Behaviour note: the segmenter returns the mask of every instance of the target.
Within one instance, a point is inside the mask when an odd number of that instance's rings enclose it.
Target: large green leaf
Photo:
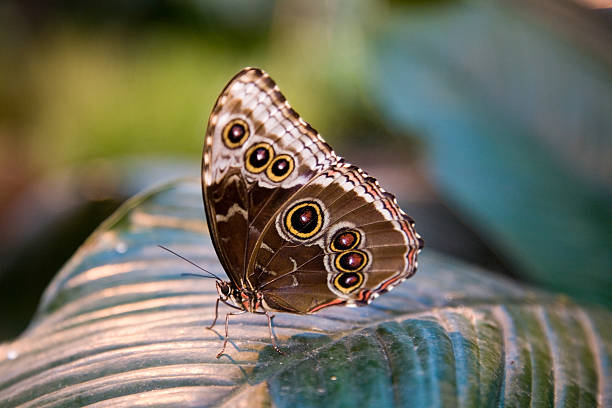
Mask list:
[[[397,15],[385,25],[371,49],[372,62],[370,89],[382,113],[398,128],[418,133],[429,148],[432,169],[441,192],[455,204],[454,208],[501,253],[514,262],[518,273],[550,289],[559,290],[587,300],[612,305],[612,252],[609,247],[612,240],[612,114],[612,33],[599,25],[599,20],[568,1],[517,2],[459,1],[428,8],[413,8]]]
[[[286,355],[279,355],[270,347],[265,318],[255,315],[236,316],[230,323],[231,342],[224,357],[214,358],[222,343],[220,333],[204,329],[213,316],[216,294],[213,280],[179,276],[182,272],[195,271],[189,264],[157,248],[158,243],[168,246],[217,273],[222,273],[205,226],[198,182],[178,182],[131,200],[97,230],[55,278],[45,294],[34,321],[20,338],[0,346],[0,406],[269,406],[462,406],[610,406],[612,402],[611,366],[612,344],[611,314],[604,310],[581,307],[562,297],[532,290],[427,250],[423,251],[417,275],[365,308],[330,308],[312,316],[277,314],[275,333]]]

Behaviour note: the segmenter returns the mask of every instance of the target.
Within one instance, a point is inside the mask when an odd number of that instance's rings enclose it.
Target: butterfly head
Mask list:
[[[256,311],[261,305],[261,299],[262,297],[260,293],[255,293],[242,289],[237,288],[232,282],[228,281],[216,280],[216,287],[221,301],[229,305],[252,313]]]

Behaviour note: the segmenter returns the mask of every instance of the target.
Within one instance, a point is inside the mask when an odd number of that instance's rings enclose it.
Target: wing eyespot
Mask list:
[[[330,244],[330,250],[333,252],[341,252],[353,249],[357,247],[360,243],[361,239],[361,235],[358,231],[350,229],[346,230],[346,229],[338,232],[332,240]]]
[[[300,239],[308,239],[314,236],[321,230],[324,223],[324,217],[323,212],[319,204],[315,201],[304,201],[293,206],[285,215],[284,224],[286,231],[294,237]]]
[[[344,294],[348,294],[354,291],[362,285],[364,278],[362,274],[358,272],[346,272],[337,275],[334,279],[333,282],[334,287]]]
[[[259,143],[250,147],[245,154],[245,158],[244,160],[246,169],[251,173],[257,174],[265,171],[268,166],[272,160],[274,156],[274,150],[271,145],[264,143]]]
[[[352,250],[348,251],[345,251],[337,255],[334,263],[337,270],[343,272],[357,272],[362,270],[368,263],[368,255],[364,251],[356,250]]]
[[[291,174],[294,169],[294,161],[291,156],[286,154],[282,154],[274,157],[271,163],[267,168],[266,173],[269,179],[274,182],[280,182],[284,180]]]
[[[222,138],[224,143],[227,147],[231,149],[235,149],[243,145],[248,138],[250,134],[249,127],[245,121],[241,119],[233,119],[225,125],[222,134]]]

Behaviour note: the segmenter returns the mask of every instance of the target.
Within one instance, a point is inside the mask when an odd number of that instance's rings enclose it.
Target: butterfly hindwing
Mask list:
[[[222,265],[235,285],[242,288],[245,284],[245,273],[257,239],[269,220],[288,199],[314,176],[337,162],[337,156],[323,140],[289,105],[271,78],[260,69],[248,68],[238,73],[227,85],[217,100],[209,120],[204,149],[202,169],[202,182],[205,205],[210,232]]]
[[[422,246],[422,240],[414,230],[414,223],[398,206],[393,196],[382,189],[375,180],[356,167],[343,162],[339,162],[313,178],[281,207],[261,235],[250,263],[247,279],[262,294],[269,308],[297,313],[312,313],[324,307],[337,304],[363,305],[416,271],[416,255]]]

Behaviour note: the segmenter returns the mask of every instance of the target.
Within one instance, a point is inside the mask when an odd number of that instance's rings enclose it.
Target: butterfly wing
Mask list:
[[[316,131],[306,124],[290,106],[275,84],[265,72],[254,68],[246,68],[230,80],[218,98],[210,116],[204,146],[202,169],[202,186],[208,224],[214,246],[221,262],[229,277],[237,287],[244,288],[247,283],[245,279],[246,267],[258,238],[268,221],[283,203],[314,176],[338,161],[337,157]]]
[[[423,246],[423,241],[415,231],[413,220],[400,209],[394,197],[382,189],[376,180],[350,164],[339,162],[313,178],[279,209],[260,237],[247,277],[263,295],[266,306],[270,309],[298,313],[313,313],[327,306],[340,304],[363,305],[413,274],[417,266],[417,254]]]

